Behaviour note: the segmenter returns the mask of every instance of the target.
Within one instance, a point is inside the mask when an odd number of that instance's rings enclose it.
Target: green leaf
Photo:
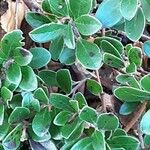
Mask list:
[[[76,111],[74,109],[69,102],[70,98],[64,95],[56,93],[52,93],[50,96],[50,103],[55,107],[59,109],[61,109],[65,111],[74,112]]]
[[[92,139],[92,143],[94,150],[106,150],[105,141],[103,134],[99,131],[95,130],[91,137]]]
[[[39,88],[35,90],[34,93],[34,98],[38,99],[39,101],[43,103],[48,104],[49,100],[45,92],[42,88]]]
[[[139,83],[135,78],[134,76],[127,74],[121,74],[116,77],[117,82],[121,83],[123,85],[128,85],[135,88],[141,89],[141,87]]]
[[[149,123],[150,115],[150,110],[148,110],[144,115],[141,120],[140,125],[140,129],[143,133],[144,134],[150,135],[150,121]]]
[[[72,150],[80,150],[78,149],[83,150],[94,150],[92,143],[91,139],[92,141],[92,139],[88,137],[86,137],[80,140],[76,143],[75,143],[71,149]]]
[[[100,114],[97,120],[97,126],[99,130],[104,130],[109,131],[117,129],[119,126],[119,122],[118,118],[114,115],[109,113],[102,113],[104,114]]]
[[[51,115],[48,107],[44,107],[46,108],[41,109],[41,111],[37,113],[33,119],[32,124],[32,128],[35,134],[40,137],[44,136],[48,131],[51,123]]]
[[[82,121],[77,117],[78,118],[74,118],[76,119],[72,121],[67,124],[61,128],[61,131],[62,135],[65,139],[69,139],[78,129],[82,123]]]
[[[149,40],[145,42],[144,41],[143,47],[145,55],[150,58],[150,40]]]
[[[120,41],[114,38],[110,37],[102,36],[104,37],[99,37],[94,40],[94,44],[95,42],[100,48],[101,46],[101,42],[104,40],[108,41],[110,43],[117,49],[120,54],[122,54],[124,51],[124,47]]]
[[[66,24],[65,30],[64,41],[66,45],[69,49],[75,49],[75,39],[73,31],[73,27],[69,24],[67,26]]]
[[[11,32],[9,32],[6,34],[5,35],[1,40],[1,47],[3,51],[3,52],[7,57],[8,58],[12,51],[14,51],[17,47],[21,47],[25,44],[22,42],[21,42],[24,38],[22,37],[22,33],[23,34],[21,30],[14,30]]]
[[[97,115],[96,111],[92,108],[88,106],[84,106],[81,111],[79,115],[80,119],[84,121],[88,122],[95,125],[97,120]]]
[[[117,136],[113,138],[112,139],[107,141],[107,142],[111,148],[111,149],[114,148],[124,148],[126,150],[130,149],[131,150],[135,150],[139,149],[140,143],[136,138],[129,136]]]
[[[150,146],[150,135],[145,135],[144,138],[144,144]]]
[[[122,0],[121,5],[121,13],[124,18],[128,20],[131,20],[135,15],[138,8],[138,0]]]
[[[93,70],[99,69],[102,65],[102,55],[100,51],[100,50],[96,44],[85,41],[87,40],[79,39],[77,42],[77,49],[76,54],[77,58],[79,61],[84,67],[85,68]]]
[[[10,126],[8,122],[8,119],[6,114],[5,112],[4,121],[3,119],[3,123],[4,124],[0,125],[0,140],[2,141],[7,134],[9,130],[9,126]]]
[[[79,93],[76,93],[75,98],[76,101],[77,99],[79,106],[80,110],[81,109],[85,106],[88,105],[86,100],[84,96],[81,92],[77,92]]]
[[[121,106],[119,112],[121,115],[128,115],[135,111],[139,104],[138,102],[132,102],[134,103],[130,102],[131,103],[127,102],[124,102]]]
[[[144,30],[145,26],[145,19],[142,9],[139,7],[136,14],[130,21],[126,20],[125,21],[125,31],[127,36],[130,40],[135,41],[139,40]]]
[[[66,0],[62,1],[63,0],[49,0],[51,12],[52,11],[55,15],[60,16],[69,16],[68,4]]]
[[[150,14],[149,10],[150,8],[150,4],[149,0],[141,0],[141,2],[142,8],[144,12],[144,16],[145,16],[148,22],[150,22]]]
[[[11,100],[13,96],[12,90],[11,92],[7,87],[2,86],[4,87],[1,88],[1,96],[3,101],[6,102],[11,101]]]
[[[33,111],[38,112],[40,111],[40,104],[38,100],[34,98],[32,93],[30,92],[26,93],[23,93],[22,96],[23,97],[22,102],[22,106],[25,107],[26,107]]]
[[[56,78],[56,72],[55,72],[51,70],[43,70],[39,72],[39,76],[44,82],[47,86],[58,86],[58,84]]]
[[[36,135],[32,129],[32,128],[31,124],[28,128],[28,131],[29,135],[33,141],[34,140],[36,142],[44,142],[48,141],[51,137],[50,133],[48,132],[42,136],[41,137]]]
[[[75,20],[75,24],[77,27],[77,28],[82,35],[84,35],[88,36],[94,34],[100,30],[102,26],[102,25],[99,20],[92,16],[88,15],[83,15],[81,16]]]
[[[149,92],[150,92],[150,86],[149,88],[150,80],[150,75],[145,75],[145,76],[141,78],[140,83],[143,89]]]
[[[114,95],[119,99],[123,101],[130,102],[137,102],[146,100],[150,100],[150,92],[147,92],[136,88],[124,86],[123,87],[119,87],[114,90]]]
[[[11,123],[16,123],[20,122],[25,119],[29,117],[30,113],[30,110],[28,108],[22,107],[16,107],[12,112],[9,117],[8,119],[8,123],[13,124]]]
[[[104,1],[100,4],[98,9],[96,13],[96,19],[97,17],[99,21],[100,19],[101,24],[102,22],[103,27],[111,27],[118,23],[122,18],[122,16],[120,10],[120,2],[122,1],[118,0],[106,0]]]
[[[49,23],[50,23],[50,20],[48,19],[49,18],[44,15],[40,13],[34,12],[28,12],[25,17],[25,18],[27,22],[32,28],[36,28],[41,26],[42,25]]]
[[[60,111],[62,112],[58,113],[54,119],[53,123],[58,126],[64,126],[69,120],[71,116],[71,113],[67,111]]]
[[[69,14],[75,18],[77,18],[81,16],[81,15],[88,14],[90,11],[92,7],[92,0],[85,0],[87,1],[80,0],[76,1],[78,0],[71,0],[69,1],[69,5],[71,12],[71,14]]]
[[[64,31],[64,26],[62,24],[50,23],[51,24],[46,24],[39,27],[33,30],[29,33],[30,36],[33,41],[41,43],[45,43],[55,39],[60,36],[63,35]]]
[[[20,82],[22,77],[21,70],[21,69],[16,63],[12,63],[14,64],[11,64],[6,72],[7,76],[7,78],[10,82],[14,84],[19,85]]]
[[[134,63],[130,63],[126,68],[126,73],[135,73],[137,71],[137,67],[135,63],[133,62]]]
[[[20,144],[20,140],[22,133],[23,128],[22,124],[18,124],[4,139],[2,142],[2,144],[5,150],[17,150]]]
[[[53,13],[51,11],[51,7],[49,1],[50,0],[43,0],[42,3],[42,9],[46,12],[51,13],[49,14]]]
[[[31,52],[23,48],[19,47],[15,49],[13,55],[15,62],[20,66],[24,66],[28,65],[31,61],[33,56]]]
[[[4,110],[5,112],[4,106],[2,103],[0,106],[0,127],[4,122]]]
[[[68,69],[61,69],[58,71],[57,72],[56,78],[59,86],[65,93],[69,94],[71,92],[72,88],[72,81],[70,73]]]
[[[63,64],[68,65],[73,65],[71,64],[75,63],[76,60],[75,49],[64,48],[59,57],[60,62]]]
[[[97,95],[101,94],[103,92],[103,88],[102,88],[101,84],[100,84],[96,81],[92,79],[88,79],[87,82],[87,88],[92,94]]]
[[[142,62],[142,50],[141,49],[137,47],[134,47],[130,49],[128,53],[128,56],[130,63],[135,63],[137,67],[141,66]]]
[[[52,59],[56,61],[57,61],[64,47],[64,41],[62,36],[59,37],[52,41],[50,45],[49,50],[52,56]]]
[[[106,40],[102,40],[101,43],[101,47],[103,51],[114,55],[119,58],[122,59],[122,58],[119,52],[110,42]]]
[[[31,48],[30,51],[31,52],[33,56],[32,60],[29,65],[30,66],[35,69],[41,68],[45,66],[49,63],[51,59],[51,55],[49,51],[44,48],[40,47],[34,47],[36,48]]]
[[[124,136],[128,134],[123,130],[124,129],[119,128],[117,128],[112,134],[112,138],[116,136]]]
[[[112,54],[108,53],[104,53],[103,55],[103,59],[104,63],[108,65],[109,66],[113,67],[114,68],[124,68],[125,66],[124,61],[121,59]]]
[[[22,80],[19,86],[22,90],[28,91],[32,91],[36,89],[37,87],[37,83],[38,85],[36,75],[35,74],[31,67],[27,66],[23,66],[25,67],[21,67],[22,76]]]
[[[69,101],[71,105],[77,113],[78,111],[79,113],[79,106],[78,101],[74,100],[71,100]]]

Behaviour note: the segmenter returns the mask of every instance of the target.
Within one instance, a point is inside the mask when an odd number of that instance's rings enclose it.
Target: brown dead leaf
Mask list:
[[[18,29],[19,27],[20,29],[21,23],[24,18],[26,7],[22,0],[19,1],[17,5],[16,4],[16,2],[12,2],[11,0],[6,1],[8,2],[8,10],[1,16],[1,20],[0,21],[2,29],[6,32],[9,32],[15,29],[16,25]],[[17,6],[17,9],[16,7]]]

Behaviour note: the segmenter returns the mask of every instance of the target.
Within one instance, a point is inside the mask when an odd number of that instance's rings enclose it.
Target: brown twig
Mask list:
[[[127,125],[124,129],[127,133],[130,129],[131,129],[141,116],[145,110],[146,108],[147,102],[146,101],[141,104],[140,105],[137,109],[133,115],[133,118],[129,121]]]

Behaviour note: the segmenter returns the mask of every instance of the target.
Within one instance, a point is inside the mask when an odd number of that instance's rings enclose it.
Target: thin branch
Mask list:
[[[141,104],[140,105],[137,109],[133,115],[133,118],[129,121],[127,125],[124,129],[127,133],[130,129],[131,129],[141,116],[145,110],[146,108],[147,102],[146,101]]]

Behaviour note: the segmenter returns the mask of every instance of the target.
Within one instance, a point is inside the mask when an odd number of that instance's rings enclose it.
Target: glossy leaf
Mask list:
[[[145,18],[143,12],[141,8],[138,8],[136,15],[129,21],[127,19],[125,22],[125,31],[127,36],[130,40],[135,41],[139,40],[144,30],[145,24]]]
[[[107,113],[104,113],[100,115],[99,116],[97,120],[97,125],[98,129],[103,130],[109,131],[114,130],[119,127],[119,121],[117,117],[115,115]]]
[[[149,40],[145,42],[144,41],[143,47],[145,55],[150,58],[150,40]]]
[[[22,107],[16,107],[12,112],[9,117],[8,120],[8,121],[10,124],[15,123],[21,122],[23,120],[29,117],[30,111],[28,108]]]
[[[148,110],[144,115],[141,120],[140,125],[140,130],[145,134],[150,135],[150,121],[149,123],[150,115],[150,110]]]
[[[77,0],[71,0],[69,1],[69,5],[71,12],[70,11],[72,17],[73,16],[75,18],[77,18],[81,16],[81,15],[88,14],[90,11],[92,7],[92,0],[88,0],[84,1],[82,0],[75,1]]]
[[[79,115],[80,119],[87,122],[95,125],[97,120],[97,115],[96,111],[92,108],[88,106],[84,106],[86,107],[83,107]]]
[[[124,18],[128,20],[130,20],[135,16],[138,6],[138,0],[122,0],[121,5],[121,13]]]
[[[22,134],[22,130],[23,128],[22,124],[18,124],[4,139],[2,142],[2,144],[5,150],[15,150],[19,147],[20,143],[20,139]]]
[[[150,92],[150,86],[149,88],[150,80],[150,75],[149,74],[141,78],[140,83],[143,89],[149,92]]]
[[[106,0],[104,1],[100,4],[98,9],[96,13],[96,18],[102,23],[103,27],[111,27],[118,23],[122,18],[122,16],[120,10],[120,2],[122,1],[118,0]]]
[[[150,8],[150,4],[149,0],[141,0],[141,3],[144,14],[148,22],[150,22],[150,14],[149,10]]]
[[[50,7],[52,12],[58,16],[68,16],[69,14],[68,4],[66,0],[62,1],[63,0],[49,0]]]
[[[64,126],[69,120],[71,116],[70,112],[65,111],[61,111],[61,112],[57,114],[53,122],[54,122],[55,125],[60,126]]]
[[[37,87],[37,83],[38,85],[36,75],[35,74],[31,67],[27,66],[25,66],[21,68],[22,76],[22,80],[19,86],[22,90],[31,91],[35,90]]]
[[[72,88],[72,81],[71,76],[69,70],[65,69],[62,69],[58,71],[57,72],[56,78],[59,86],[65,93],[69,94],[71,92]]]
[[[70,98],[64,95],[56,93],[54,93],[50,95],[50,103],[55,107],[59,109],[62,109],[66,111],[72,112],[76,111],[74,109],[69,102]]]
[[[45,92],[42,88],[39,88],[35,90],[34,93],[34,98],[38,99],[39,101],[43,103],[48,104],[49,100]]]
[[[121,59],[122,58],[119,52],[111,43],[106,40],[102,40],[101,43],[101,47],[103,51],[108,53],[112,54]]]
[[[136,88],[124,86],[123,87],[119,87],[114,90],[114,95],[119,99],[123,101],[130,102],[137,102],[145,100],[150,100],[150,92],[147,92]]]
[[[86,36],[94,34],[101,29],[102,25],[99,20],[92,16],[88,15],[83,15],[81,16],[75,20],[76,27],[77,27],[79,31],[82,35],[86,35]]]
[[[81,110],[84,106],[88,105],[86,100],[83,94],[79,92],[77,94],[76,92],[75,99],[78,101],[79,107]]]
[[[104,37],[99,37],[94,40],[94,44],[95,42],[100,48],[101,46],[101,42],[104,40],[108,41],[110,43],[117,49],[120,54],[122,54],[124,51],[124,47],[120,41],[116,39],[111,37],[103,36]]]
[[[139,66],[137,67],[141,66],[142,62],[142,50],[141,49],[137,47],[134,47],[130,49],[128,53],[128,56],[130,63],[134,63],[137,65],[135,66]]]
[[[112,67],[117,68],[124,68],[125,66],[125,65],[122,59],[119,58],[112,54],[108,53],[104,53],[103,58],[104,63]]]
[[[96,81],[92,79],[88,79],[87,82],[87,88],[92,94],[97,95],[101,94],[103,92],[103,88],[102,88],[101,84],[100,84]]]
[[[31,52],[23,48],[19,47],[20,48],[16,48],[14,51],[13,56],[16,63],[20,66],[24,66],[28,65],[31,61],[33,56]]]
[[[75,49],[64,48],[59,57],[60,62],[63,64],[68,65],[73,65],[71,64],[75,63],[76,60]]]
[[[1,96],[3,101],[6,102],[11,101],[11,100],[13,96],[12,90],[11,92],[7,87],[2,86],[4,87],[1,88]]]
[[[77,50],[76,54],[77,58],[82,65],[84,67],[88,69],[94,70],[99,69],[102,65],[102,55],[100,51],[100,50],[96,44],[88,42],[85,40],[81,39],[77,41]]]
[[[136,150],[139,149],[140,143],[136,138],[129,136],[117,136],[113,138],[109,141],[108,142],[109,146],[112,148],[123,148],[127,150],[128,149],[132,150]]]
[[[119,112],[121,115],[128,115],[135,111],[139,104],[138,102],[128,103],[130,102],[124,102],[121,106]]]
[[[49,49],[50,53],[51,53],[52,59],[57,61],[64,47],[64,41],[62,36],[61,36],[57,38],[51,42]]]
[[[0,106],[0,127],[4,122],[4,110],[5,112],[4,106],[2,103]]]
[[[50,23],[50,19],[49,21],[48,17],[45,16],[40,13],[32,12],[28,12],[25,17],[27,22],[32,28],[36,28],[41,26],[42,25],[49,23]]]
[[[66,45],[69,49],[75,49],[75,39],[73,31],[73,27],[69,24],[67,26],[66,24],[65,31],[64,41]]]
[[[41,68],[45,66],[49,63],[51,59],[51,55],[49,51],[44,48],[40,47],[34,47],[36,48],[31,48],[30,51],[31,52],[33,56],[32,60],[29,65],[30,66],[35,69]]]
[[[32,128],[35,134],[39,136],[40,137],[44,136],[48,131],[51,123],[51,115],[49,110],[48,107],[44,107],[46,108],[41,109],[41,111],[37,113],[33,119],[32,124]]]
[[[21,42],[24,38],[22,37],[22,33],[23,34],[21,30],[15,30],[10,32],[9,32],[6,34],[5,35],[1,40],[1,47],[3,51],[3,52],[7,58],[8,58],[10,54],[11,54],[14,49],[15,51],[15,48],[20,47],[21,47],[25,44],[22,42]]]
[[[39,72],[39,76],[44,82],[47,86],[57,86],[58,84],[56,78],[56,72],[55,72],[51,70],[43,70]]]
[[[22,76],[21,72],[21,68],[15,63],[14,63],[10,65],[6,73],[7,75],[8,80],[12,83],[15,84],[19,85],[19,84],[21,81]]]
[[[64,31],[64,26],[60,24],[52,23],[48,24],[45,24],[31,31],[29,35],[30,35],[30,36],[33,41],[41,43],[45,43],[55,39],[60,36],[63,35]]]

